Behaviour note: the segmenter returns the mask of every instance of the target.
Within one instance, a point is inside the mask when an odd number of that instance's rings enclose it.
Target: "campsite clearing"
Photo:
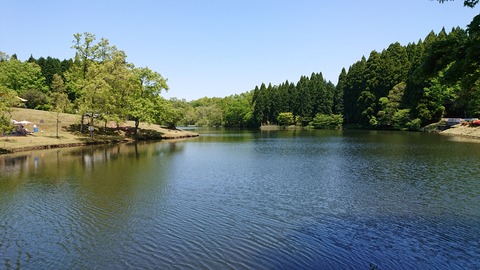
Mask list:
[[[134,123],[130,120],[120,125],[121,129],[117,129],[116,124],[112,122],[107,122],[96,120],[93,133],[93,140],[85,125],[85,132],[80,132],[80,115],[60,113],[58,119],[59,120],[58,137],[57,136],[57,113],[45,111],[26,109],[14,108],[11,114],[11,118],[20,121],[26,121],[31,122],[24,126],[29,133],[25,136],[12,135],[0,137],[0,153],[8,153],[36,149],[54,148],[95,144],[109,143],[130,142],[136,140],[132,137]],[[141,123],[139,127],[139,138],[144,140],[155,139],[159,140],[164,139],[179,139],[199,136],[198,134],[177,129],[173,130],[153,124],[149,125],[145,123]],[[37,132],[33,132],[35,127],[32,125],[36,125]]]

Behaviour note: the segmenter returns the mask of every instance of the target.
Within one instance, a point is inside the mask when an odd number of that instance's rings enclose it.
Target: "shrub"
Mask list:
[[[277,120],[279,124],[284,126],[291,125],[294,123],[294,117],[292,113],[290,112],[283,112],[278,115]]]
[[[5,115],[1,115],[0,118],[0,136],[1,136],[7,133],[10,133],[14,128],[11,122],[10,121],[9,117],[8,117]]]
[[[409,129],[407,124],[411,121],[410,118],[410,109],[403,109],[397,111],[392,118],[393,125],[395,129],[397,129],[404,130]]]
[[[25,104],[28,108],[33,109],[48,110],[48,107],[49,108],[47,95],[39,90],[35,89],[31,89],[26,91],[21,96],[27,100]]]
[[[333,114],[329,115],[325,114],[317,114],[314,118],[309,124],[309,125],[314,127],[316,129],[334,129],[341,128],[341,127],[343,123],[343,115],[339,114]]]
[[[421,125],[421,120],[418,118],[417,118],[413,120],[408,122],[406,125],[406,126],[408,129],[409,130],[418,131],[420,129]]]

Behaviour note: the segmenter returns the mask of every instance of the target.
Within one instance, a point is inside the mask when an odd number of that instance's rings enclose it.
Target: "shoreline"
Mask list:
[[[457,125],[451,127],[438,133],[445,136],[447,136],[463,138],[479,140],[480,143],[480,127],[476,127],[462,126],[461,124],[457,124]]]
[[[36,134],[32,134],[25,136],[16,136],[0,137],[0,155],[9,154],[26,151],[50,149],[96,145],[101,145],[125,143],[129,143],[149,141],[180,140],[198,137],[200,134],[187,131],[179,130],[173,130],[163,129],[168,130],[158,138],[137,139],[122,137],[111,139],[97,139],[91,140],[87,137],[76,136],[75,138],[66,139],[62,138],[51,138],[49,143],[32,144],[31,142],[37,138]],[[439,135],[460,138],[471,139],[480,141],[480,127],[472,127],[459,125],[455,125],[448,129],[438,132]],[[8,144],[18,144],[16,145],[5,146]],[[141,129],[145,131],[149,129]],[[31,141],[29,143],[25,141]],[[159,128],[164,129],[160,127],[156,127]]]
[[[123,138],[125,139],[102,140],[98,140],[78,142],[53,143],[49,144],[41,144],[26,146],[13,147],[8,149],[0,147],[0,155],[5,155],[17,153],[30,151],[51,149],[62,148],[78,147],[96,145],[108,145],[128,143],[145,142],[175,141],[180,140],[198,137],[199,134],[188,132],[188,134],[181,135],[177,136],[163,136],[159,139],[141,139],[139,140]],[[8,138],[19,138],[17,137],[12,137],[12,136]],[[181,131],[183,133],[187,132]],[[7,140],[3,142],[8,142]]]
[[[114,122],[104,122],[96,119],[94,137],[92,140],[89,133],[83,133],[79,132],[80,115],[61,113],[57,118],[57,114],[52,112],[19,108],[14,108],[11,114],[11,119],[22,121],[24,120],[30,122],[24,127],[33,131],[34,124],[38,132],[30,133],[26,135],[11,135],[0,137],[0,155],[26,151],[59,148],[107,144],[131,143],[135,142],[150,141],[173,140],[199,137],[198,133],[190,132],[177,129],[171,129],[154,124],[140,123],[138,131],[138,138],[133,138],[133,130],[134,124],[131,120],[121,124],[119,130]],[[57,120],[59,124],[57,129]]]
[[[41,144],[21,146],[15,147],[7,147],[9,148],[0,147],[0,155],[6,155],[21,152],[50,149],[63,148],[76,147],[96,145],[102,145],[121,144],[125,143],[146,142],[150,142],[173,141],[180,140],[198,137],[200,134],[190,133],[182,135],[176,136],[163,136],[159,139],[142,139],[138,140],[125,138],[125,139],[100,140],[72,142],[58,143]],[[19,137],[14,137],[10,136],[8,140],[0,140],[0,142],[4,142],[4,145],[11,140]],[[181,131],[182,133],[185,131]]]
[[[97,131],[93,140],[90,138],[88,133],[81,133],[76,131],[72,131],[69,127],[79,120],[79,115],[62,114],[62,126],[58,133],[59,137],[56,137],[56,119],[52,119],[51,113],[43,111],[16,108],[12,114],[12,118],[14,117],[24,120],[25,118],[35,123],[43,123],[38,125],[41,131],[36,133],[31,133],[25,136],[6,136],[0,137],[0,155],[10,154],[27,151],[49,149],[97,145],[129,143],[148,141],[179,140],[198,137],[198,133],[176,129],[170,129],[156,125],[140,124],[139,129],[140,139],[135,139],[123,132],[119,132],[111,123],[106,130],[118,132],[114,134],[103,134]],[[442,131],[437,132],[437,134],[453,138],[464,139],[480,142],[480,127],[470,127],[459,124]],[[283,129],[279,126],[262,126],[260,130],[278,130]],[[127,122],[121,127],[131,128],[133,123]],[[100,131],[103,127],[94,126]]]

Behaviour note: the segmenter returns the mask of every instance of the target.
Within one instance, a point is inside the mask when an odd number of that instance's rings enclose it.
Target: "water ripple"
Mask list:
[[[108,159],[110,150],[98,151],[98,157],[87,164],[72,158],[67,164],[59,160],[48,170],[38,167],[34,175],[25,170],[25,178],[0,175],[0,265],[11,268],[46,269],[367,269],[370,263],[385,269],[476,269],[480,260],[480,208],[479,157],[473,145],[466,147],[450,143],[447,148],[443,143],[432,144],[430,136],[426,141],[408,140],[409,136],[391,138],[359,135],[333,136],[258,134],[248,134],[248,138],[211,136],[208,143],[194,142],[168,146],[156,144],[128,148],[128,155],[117,153],[113,159]],[[97,155],[94,148],[75,156]],[[470,164],[461,170],[447,169],[461,164]]]

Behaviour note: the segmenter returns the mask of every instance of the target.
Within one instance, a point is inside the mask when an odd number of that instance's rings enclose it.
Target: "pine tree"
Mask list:
[[[342,114],[344,113],[343,100],[344,92],[346,81],[347,74],[345,68],[342,68],[342,70],[339,76],[338,82],[336,88],[335,87],[334,102],[333,113],[336,114]]]
[[[364,76],[366,65],[366,60],[363,56],[362,59],[351,66],[348,71],[346,76],[344,92],[344,106],[345,118],[348,123],[358,123],[357,114],[357,102],[361,92],[365,89],[365,83]]]

